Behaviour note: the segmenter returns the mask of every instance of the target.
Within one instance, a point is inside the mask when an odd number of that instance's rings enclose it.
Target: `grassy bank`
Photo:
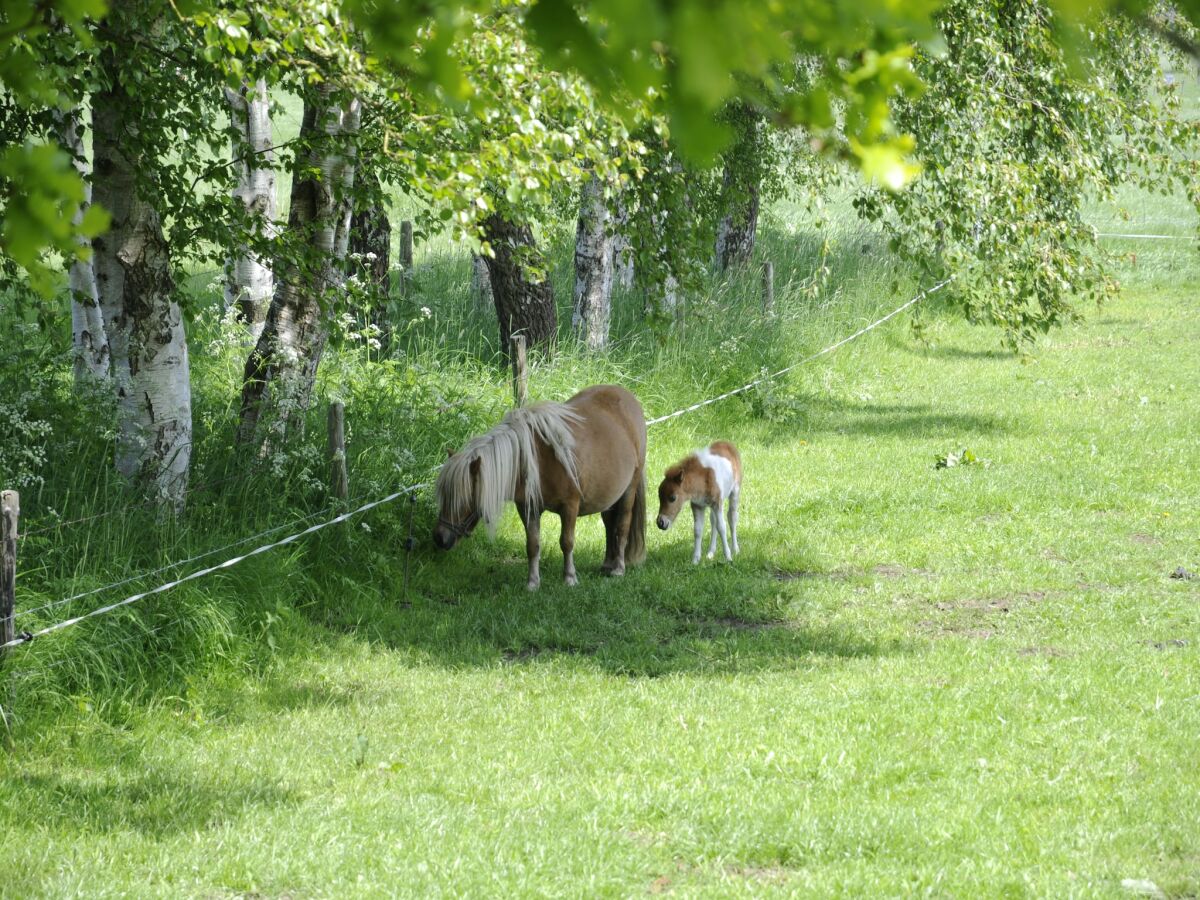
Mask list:
[[[19,718],[0,772],[7,895],[274,896],[678,893],[682,895],[1124,895],[1123,879],[1149,879],[1173,897],[1200,891],[1200,804],[1193,739],[1200,725],[1200,582],[1170,578],[1177,566],[1200,572],[1195,399],[1200,393],[1198,267],[1187,245],[1138,245],[1119,302],[1050,337],[1024,360],[999,350],[998,336],[935,311],[919,344],[901,320],[768,388],[662,425],[650,435],[653,472],[715,436],[737,440],[747,465],[742,557],[691,569],[686,528],[650,535],[650,561],[619,583],[599,579],[600,523],[582,522],[577,553],[582,585],[562,588],[557,549],[545,552],[541,593],[525,594],[520,527],[510,515],[494,544],[477,535],[450,556],[415,553],[410,597],[400,598],[406,509],[399,506],[150,601],[136,611],[66,631],[14,659]],[[814,249],[795,254],[796,284],[777,323],[756,318],[752,278],[697,305],[693,340],[677,343],[621,331],[617,351],[600,361],[566,350],[534,368],[534,393],[557,398],[590,381],[618,379],[636,388],[652,416],[719,391],[815,348],[909,296],[858,235],[842,235],[831,290],[814,301],[799,293]],[[445,304],[415,326],[404,361],[367,380],[347,346],[321,388],[347,397],[356,492],[420,476],[448,443],[496,418],[507,400],[503,372],[485,357],[448,349],[466,309],[465,271],[430,264],[426,290]],[[26,540],[22,598],[45,598],[204,549],[323,506],[317,466],[299,459],[196,499],[192,517],[160,535],[153,518],[108,518]],[[202,321],[196,340],[206,435],[229,427],[228,384],[237,358]],[[937,469],[935,460],[966,447],[988,464]],[[767,236],[780,258],[795,245],[780,228]],[[215,451],[199,461],[215,477],[229,461]],[[427,500],[415,512],[422,535],[433,515]],[[52,476],[46,497],[69,482]]]

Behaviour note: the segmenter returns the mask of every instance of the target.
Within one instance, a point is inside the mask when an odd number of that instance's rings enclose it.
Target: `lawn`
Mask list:
[[[603,540],[598,518],[580,523],[578,589],[561,586],[556,524],[549,521],[541,593],[526,593],[520,527],[510,514],[493,544],[480,533],[450,555],[414,554],[411,595],[401,598],[402,553],[389,551],[367,587],[347,571],[317,592],[298,573],[292,582],[304,625],[282,630],[275,655],[199,673],[113,712],[81,693],[51,721],[26,723],[0,763],[3,896],[501,896],[760,895],[1127,896],[1145,880],[1173,898],[1200,894],[1200,581],[1170,577],[1178,567],[1200,573],[1200,425],[1200,312],[1194,248],[1182,243],[1139,250],[1119,300],[1049,337],[1024,358],[998,350],[997,334],[935,310],[919,343],[901,319],[764,389],[651,429],[652,473],[714,437],[738,441],[746,467],[740,558],[691,567],[688,523],[649,535],[649,561],[619,582],[598,577]],[[217,577],[225,589],[252,594],[266,567],[283,579],[371,535],[360,526]],[[937,459],[966,448],[979,463],[939,469]],[[670,411],[647,389],[648,415]],[[421,530],[433,516],[427,500],[416,513]],[[561,395],[570,373],[542,389]]]

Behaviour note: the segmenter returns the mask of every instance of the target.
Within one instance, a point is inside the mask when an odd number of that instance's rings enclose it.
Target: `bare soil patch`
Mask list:
[[[1048,658],[1063,658],[1069,655],[1067,652],[1059,648],[1051,646],[1032,646],[1019,649],[1017,655],[1024,656],[1036,656]]]

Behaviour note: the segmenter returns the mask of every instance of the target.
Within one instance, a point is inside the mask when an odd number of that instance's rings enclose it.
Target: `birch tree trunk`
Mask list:
[[[99,299],[93,260],[78,258],[72,261],[69,271],[69,285],[71,298],[74,379],[76,386],[108,380],[110,373],[110,350]],[[55,117],[59,141],[72,158],[74,167],[85,183],[85,199],[74,219],[77,226],[92,198],[90,171],[82,135],[82,110],[74,109],[66,112],[56,112]],[[81,248],[91,251],[91,240],[80,235],[76,240]]]
[[[755,181],[739,185],[727,167],[724,176],[725,191],[727,198],[727,213],[719,222],[716,240],[716,263],[719,271],[726,271],[731,267],[745,264],[751,259],[755,246],[760,204],[759,195],[759,186]]]
[[[138,183],[137,172],[144,150],[139,147],[139,104],[123,87],[117,67],[109,63],[105,89],[93,95],[94,200],[113,215],[109,232],[93,241],[96,280],[103,317],[107,327],[117,401],[118,433],[116,468],[124,476],[150,492],[161,505],[182,509],[192,449],[192,429],[188,355],[183,319],[175,296],[168,248],[158,214]]]
[[[525,334],[528,347],[553,344],[558,329],[553,290],[548,280],[534,281],[529,277],[530,268],[545,272],[546,262],[535,242],[530,226],[515,224],[496,213],[483,222],[484,236],[492,248],[494,255],[486,260],[499,326],[501,346],[507,354],[511,335],[518,333]]]
[[[470,290],[476,309],[480,310],[494,308],[494,303],[489,272],[486,259],[482,256],[472,253],[471,255],[472,269]]]
[[[330,328],[323,306],[344,283],[344,261],[349,239],[356,157],[353,141],[361,120],[359,100],[337,101],[334,86],[325,81],[312,101],[306,101],[300,135],[308,150],[297,156],[287,231],[303,245],[277,265],[278,276],[263,330],[246,363],[238,439],[242,444],[258,440],[264,453],[291,431],[303,431],[303,416],[309,405],[317,371]]]
[[[625,203],[617,198],[615,219],[610,242],[614,283],[623,290],[630,290],[634,283],[635,266],[634,251],[628,236],[628,226],[629,214]]]
[[[660,316],[678,325],[682,317],[682,307],[679,301],[679,282],[676,273],[681,262],[677,259],[677,250],[669,245],[668,236],[670,232],[671,212],[667,209],[661,209],[651,214],[651,221],[654,238],[654,248],[651,261],[639,271],[639,278],[644,295],[644,311],[647,316],[653,317]]]
[[[230,111],[231,123],[238,137],[233,146],[233,154],[241,159],[239,184],[233,195],[244,204],[248,223],[265,240],[276,235],[276,180],[268,93],[265,79],[258,79],[252,87],[245,83],[239,91],[225,87],[225,95]],[[248,245],[243,245],[227,261],[225,300],[227,308],[237,303],[240,319],[246,323],[253,337],[258,338],[273,291],[274,281],[271,262],[252,251]]]
[[[760,115],[742,103],[731,109],[736,136],[734,143],[725,154],[722,191],[722,201],[725,213],[718,225],[715,250],[716,265],[719,272],[748,263],[754,252],[759,214],[765,133],[763,129]]]
[[[590,350],[603,350],[608,344],[613,279],[613,261],[612,242],[609,232],[609,213],[601,181],[594,174],[583,186],[576,236],[574,298],[572,321],[573,332],[584,341]]]
[[[364,279],[371,296],[371,320],[379,332],[381,339],[385,341],[390,330],[388,319],[388,302],[390,294],[390,272],[391,226],[386,211],[380,202],[372,200],[354,211],[349,227],[350,253],[357,257],[355,269]],[[370,171],[366,176],[375,184],[371,197],[382,196],[377,175]],[[409,277],[410,273],[404,272],[404,278]]]

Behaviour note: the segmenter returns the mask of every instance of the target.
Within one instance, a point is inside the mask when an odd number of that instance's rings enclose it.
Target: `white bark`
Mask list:
[[[759,212],[759,189],[757,184],[749,184],[735,197],[728,198],[731,209],[719,222],[715,246],[716,264],[719,271],[725,271],[731,267],[747,263],[753,257]],[[730,177],[726,172],[726,184],[728,189]]]
[[[183,320],[174,292],[168,248],[157,212],[145,197],[137,179],[134,160],[138,149],[138,105],[123,88],[116,72],[109,72],[109,88],[93,96],[95,178],[93,198],[113,215],[110,231],[94,241],[96,281],[109,339],[118,409],[117,471],[150,492],[161,504],[182,508],[191,455],[192,431],[188,354]]]
[[[243,443],[259,438],[264,452],[277,440],[282,442],[289,430],[301,430],[330,327],[323,307],[328,301],[327,293],[341,288],[344,278],[344,261],[349,237],[356,158],[352,140],[359,127],[362,107],[357,99],[336,103],[334,86],[326,81],[313,102],[306,104],[300,139],[312,142],[309,151],[299,157],[292,187],[288,227],[295,234],[307,236],[307,260],[290,259],[279,275],[264,327],[246,367],[238,438]],[[260,434],[260,422],[269,430]]]
[[[69,270],[69,288],[71,292],[72,333],[73,339],[73,368],[76,385],[107,380],[110,374],[110,350],[99,301],[90,239],[79,235],[77,242],[83,252],[82,256],[73,260]],[[82,111],[75,109],[67,112],[56,112],[55,117],[59,140],[64,148],[72,156],[73,165],[85,183],[85,198],[72,223],[77,226],[91,201],[92,192],[89,167],[81,131]]]
[[[631,289],[634,282],[634,252],[627,233],[628,209],[618,198],[610,242],[614,283],[623,290]]]
[[[231,123],[238,136],[233,145],[233,155],[240,159],[240,180],[233,196],[244,204],[248,218],[263,238],[270,239],[276,235],[276,180],[268,93],[265,79],[258,79],[253,86],[244,84],[239,92],[225,88],[225,95],[230,111]],[[228,258],[225,292],[226,307],[238,304],[240,316],[257,340],[273,293],[274,279],[270,261],[261,257],[244,244]]]
[[[481,255],[472,253],[471,258],[472,265],[471,286],[471,295],[477,310],[491,310],[494,306],[490,276],[486,261]]]
[[[603,350],[608,343],[613,281],[613,257],[609,227],[609,213],[601,181],[594,175],[585,183],[582,193],[576,236],[574,298],[572,325],[573,331],[592,350]]]

